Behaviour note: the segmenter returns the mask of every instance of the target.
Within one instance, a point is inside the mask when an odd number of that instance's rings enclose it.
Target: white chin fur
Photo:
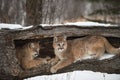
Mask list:
[[[64,50],[62,49],[57,50],[60,52],[61,52]]]

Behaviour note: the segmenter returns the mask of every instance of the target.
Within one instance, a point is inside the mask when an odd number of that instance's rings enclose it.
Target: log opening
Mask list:
[[[55,57],[54,52],[53,45],[52,47],[53,41],[53,37],[49,38],[37,39],[29,39],[21,40],[23,39],[15,40],[14,41],[15,47],[19,47],[25,45],[25,44],[33,41],[34,42],[35,41],[39,41],[40,47],[41,45],[40,51],[40,55],[39,56],[43,58],[47,56],[51,57],[51,58]],[[106,37],[109,42],[115,47],[119,47],[120,43],[120,38],[114,37]],[[71,40],[84,37],[86,36],[70,36],[72,37],[68,37],[67,40]]]
[[[38,56],[44,58],[48,56],[52,58],[54,58],[55,57],[54,52],[53,45],[52,47],[53,41],[53,37],[50,38],[36,39],[32,39],[18,40],[14,40],[15,47],[19,47],[25,45],[27,43],[34,41],[39,41],[39,43],[41,47],[39,54],[41,54]],[[120,46],[120,38],[114,37],[106,37],[109,42],[115,47],[120,47],[119,44]],[[84,36],[70,36],[72,37],[68,37],[67,40],[73,40],[79,38],[86,37]]]
[[[20,47],[30,42],[34,42],[39,41],[40,49],[39,53],[39,57],[46,58],[44,57],[50,56],[48,57],[52,57],[56,56],[52,53],[54,53],[52,45],[52,40],[53,42],[52,38],[46,38],[42,39],[27,39],[23,40],[19,39],[20,40],[14,40],[15,47]]]

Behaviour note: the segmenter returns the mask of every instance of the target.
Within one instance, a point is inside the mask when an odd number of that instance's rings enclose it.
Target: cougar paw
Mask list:
[[[51,62],[52,67],[54,65],[56,64],[53,62]]]
[[[49,59],[48,62],[49,64],[53,63],[53,59]]]
[[[44,64],[47,64],[49,62],[45,59],[43,60]]]
[[[52,58],[48,56],[45,58],[47,61],[51,59]]]
[[[51,73],[56,73],[57,71],[53,66],[50,70]]]

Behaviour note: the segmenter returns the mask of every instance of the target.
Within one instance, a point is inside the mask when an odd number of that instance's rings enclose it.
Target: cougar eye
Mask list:
[[[34,58],[38,57],[39,54],[35,52],[33,55],[33,59]]]
[[[39,54],[35,54],[36,58],[38,55]]]
[[[40,54],[35,53],[37,54],[34,54],[34,57],[36,57]]]
[[[60,46],[60,44],[56,44],[59,46]]]

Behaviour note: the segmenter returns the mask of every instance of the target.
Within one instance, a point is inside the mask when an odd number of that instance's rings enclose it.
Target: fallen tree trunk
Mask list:
[[[33,76],[38,75],[51,74],[49,70],[50,70],[51,65],[49,64],[43,65],[37,68],[31,69],[26,71],[22,69],[18,63],[18,61],[15,54],[15,47],[22,43],[28,42],[30,40],[40,40],[40,44],[41,44],[43,48],[40,52],[40,54],[43,54],[43,56],[47,56],[54,57],[54,54],[52,46],[52,38],[55,32],[56,33],[60,33],[64,34],[70,38],[71,39],[77,38],[82,36],[91,35],[101,35],[107,37],[109,37],[109,39],[113,44],[114,46],[119,47],[120,43],[120,27],[86,27],[70,25],[62,25],[60,26],[44,26],[46,27],[38,26],[34,27],[30,29],[24,30],[5,30],[5,29],[0,31],[0,69],[0,75],[1,77],[0,78],[5,80],[6,79],[12,80],[20,78],[24,78]],[[115,58],[104,60],[100,60],[102,61],[96,60],[89,60],[79,61],[63,69],[58,71],[57,73],[74,71],[75,70],[90,70],[104,72],[111,73],[115,73],[120,74],[120,56],[118,55],[114,57]],[[111,39],[112,38],[114,39]]]

